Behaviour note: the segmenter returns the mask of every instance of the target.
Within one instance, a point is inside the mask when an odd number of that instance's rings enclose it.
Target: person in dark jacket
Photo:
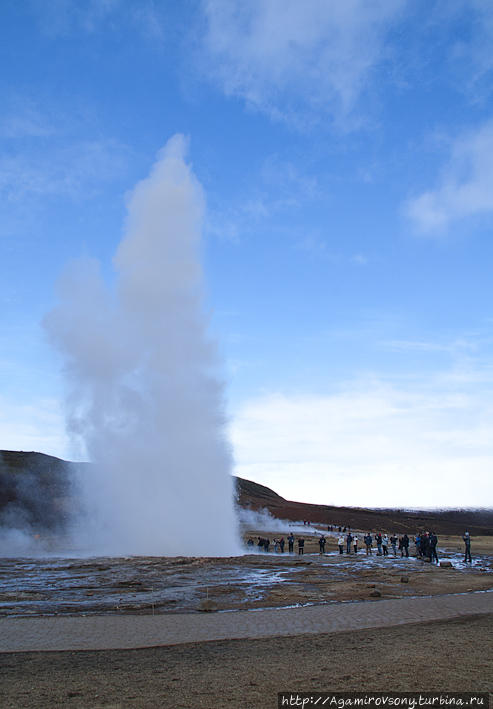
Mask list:
[[[430,558],[430,553],[429,532],[423,532],[420,537],[420,553],[421,557],[426,558]]]
[[[468,561],[472,563],[471,550],[470,544],[471,545],[470,535],[468,531],[466,531],[463,537],[463,540],[465,544],[465,555],[464,562],[468,562]]]
[[[303,555],[304,553],[304,539],[302,538],[298,538],[298,553],[299,555]]]
[[[325,552],[326,539],[324,535],[321,535],[321,536],[319,539],[320,554],[324,554]]]
[[[295,539],[293,534],[291,533],[290,533],[287,538],[288,542],[288,551],[289,553],[293,553],[294,551],[294,543]]]
[[[410,542],[408,535],[405,533],[402,538],[400,544],[401,542],[401,557],[405,556],[409,558],[409,540]]]
[[[350,554],[351,552],[351,545],[353,538],[350,532],[347,534],[346,541],[347,554]]]
[[[364,540],[366,548],[366,554],[368,555],[372,555],[372,544],[373,540],[372,536],[369,531],[369,533],[364,537]]]
[[[429,537],[430,562],[436,561],[438,565],[439,561],[437,554],[437,546],[438,540],[437,536],[434,532],[430,532]]]
[[[376,537],[375,538],[377,545],[377,555],[382,555],[382,537],[381,533],[377,533]]]

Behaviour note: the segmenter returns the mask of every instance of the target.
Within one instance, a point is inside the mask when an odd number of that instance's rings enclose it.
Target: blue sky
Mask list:
[[[69,458],[74,453],[63,428],[61,360],[49,344],[40,322],[56,301],[56,283],[67,262],[85,256],[99,259],[108,284],[114,279],[112,259],[122,235],[128,193],[148,173],[158,151],[177,132],[189,139],[188,159],[208,201],[203,256],[211,328],[223,358],[230,432],[238,474],[271,486],[288,498],[331,504],[422,506],[493,505],[493,396],[491,279],[493,202],[493,7],[483,0],[439,2],[305,0],[194,1],[66,0],[4,0],[1,7],[0,218],[0,449],[39,450]]]

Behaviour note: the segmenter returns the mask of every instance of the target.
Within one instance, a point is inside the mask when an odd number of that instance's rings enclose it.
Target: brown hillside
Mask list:
[[[327,506],[288,501],[266,486],[240,478],[236,478],[237,496],[240,505],[252,509],[266,508],[274,517],[295,521],[307,520],[313,523],[349,526],[353,528],[399,532],[430,529],[442,534],[462,534],[466,528],[474,535],[493,535],[493,510],[406,511]],[[53,530],[64,526],[73,507],[73,490],[72,485],[75,475],[83,475],[88,463],[71,463],[52,456],[34,452],[0,451],[0,526]]]
[[[475,535],[493,535],[493,510],[483,509],[415,511],[392,509],[368,509],[352,507],[339,507],[287,501],[269,488],[238,477],[237,482],[238,498],[240,505],[254,509],[266,508],[274,517],[294,521],[307,521],[324,525],[349,526],[355,529],[378,531],[377,530],[401,533],[422,530],[432,530],[441,534],[462,534],[466,529]]]

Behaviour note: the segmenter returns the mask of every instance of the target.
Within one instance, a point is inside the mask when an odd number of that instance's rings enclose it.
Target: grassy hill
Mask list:
[[[74,495],[73,480],[83,474],[89,463],[71,463],[55,457],[35,452],[0,451],[0,526],[39,531],[46,530],[55,532],[64,528],[74,507]],[[342,525],[362,529],[400,532],[430,529],[442,534],[462,534],[466,528],[474,535],[493,535],[493,510],[449,510],[421,511],[369,509],[348,507],[339,507],[288,501],[266,486],[240,478],[235,478],[239,505],[253,509],[267,508],[272,515],[281,519],[296,521],[306,520],[313,523]],[[184,505],[186,511],[186,499]]]

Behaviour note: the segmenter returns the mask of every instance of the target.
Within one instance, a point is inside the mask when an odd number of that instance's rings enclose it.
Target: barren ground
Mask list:
[[[493,691],[492,614],[462,619],[311,636],[211,642],[139,650],[107,651],[17,653],[0,655],[0,706],[17,708],[84,707],[188,707],[259,709],[277,706],[277,691]],[[203,575],[205,580],[187,600],[189,611],[265,607],[368,599],[377,590],[382,598],[466,592],[493,588],[493,537],[472,538],[473,568],[463,568],[462,560],[463,545],[459,537],[440,537],[441,555],[452,560],[456,568],[440,568],[418,560],[369,558],[361,551],[357,557],[335,554],[336,540],[328,537],[327,555],[319,556],[317,538],[310,538],[307,530],[304,555],[257,554],[231,559],[161,559],[129,562],[134,576],[125,576],[114,592],[119,594],[121,605],[97,608],[98,585],[81,588],[95,604],[92,612],[150,613],[150,603],[132,600],[139,583],[145,588],[145,580],[139,580],[139,568],[158,575],[169,573],[193,580]],[[246,573],[247,582],[235,584],[225,582],[233,567]],[[112,576],[112,567],[93,561],[101,579]],[[262,585],[258,571],[267,577],[278,574],[277,581]],[[173,611],[174,605],[155,605],[155,613]],[[261,592],[255,597],[247,589],[257,584]],[[59,612],[76,612],[76,606],[70,604]],[[250,573],[257,572],[256,581],[248,580]],[[210,578],[223,579],[219,584],[209,583]],[[82,567],[88,579],[92,574]],[[254,537],[265,532],[255,530]]]
[[[57,707],[167,708],[260,709],[277,707],[277,691],[454,691],[493,692],[493,655],[491,651],[493,616],[484,615],[449,621],[322,635],[242,641],[225,641],[126,651],[0,654],[1,690],[1,706],[27,709]]]

